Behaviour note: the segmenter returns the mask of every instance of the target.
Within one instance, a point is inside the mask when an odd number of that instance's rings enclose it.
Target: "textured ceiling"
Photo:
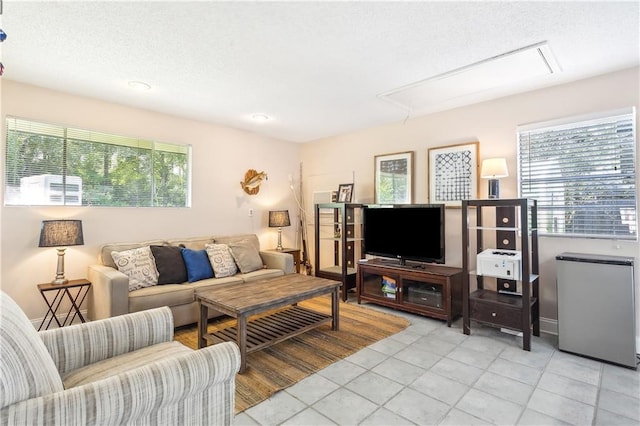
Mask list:
[[[197,2],[25,1],[5,0],[1,24],[9,38],[1,45],[5,73],[3,78],[155,111],[234,127],[285,140],[303,142],[507,95],[639,65],[640,18],[639,1],[565,2],[429,2]],[[379,98],[380,94],[545,40],[562,71],[553,75],[530,78],[515,84],[424,105],[420,110],[406,111]],[[153,87],[143,94],[127,88],[128,80],[142,80]],[[272,118],[262,124],[250,120],[253,113],[265,113]]]

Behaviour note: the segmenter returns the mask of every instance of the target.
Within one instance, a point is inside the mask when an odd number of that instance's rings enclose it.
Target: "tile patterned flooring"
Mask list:
[[[521,338],[473,323],[470,337],[462,333],[460,319],[449,329],[445,322],[362,303],[367,307],[385,311],[408,318],[411,324],[408,328],[331,365],[236,416],[236,425],[474,425],[487,424],[510,425],[640,425],[640,372],[557,351],[557,337],[548,335],[532,338],[532,352],[523,351]]]

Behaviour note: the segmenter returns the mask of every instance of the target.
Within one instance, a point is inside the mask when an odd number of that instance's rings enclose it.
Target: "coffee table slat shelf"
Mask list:
[[[276,312],[270,315],[250,320],[247,324],[247,354],[275,344],[294,336],[303,333],[324,323],[330,323],[332,319],[331,315],[327,315],[309,310],[299,306],[295,306],[285,310]],[[237,337],[237,326],[233,325],[224,329],[218,330],[204,336],[207,341],[214,344],[226,341],[236,341]]]

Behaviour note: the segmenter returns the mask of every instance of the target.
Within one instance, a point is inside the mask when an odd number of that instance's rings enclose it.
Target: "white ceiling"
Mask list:
[[[640,6],[638,1],[614,2],[609,1],[419,2],[220,2],[81,1],[71,2],[5,0],[0,25],[9,37],[1,46],[5,73],[3,78],[169,114],[225,125],[284,140],[304,142],[511,94],[579,79],[639,65],[640,50]],[[534,77],[504,86],[427,103],[409,112],[378,96],[408,85],[540,42],[547,42],[562,72]],[[127,88],[128,80],[142,80],[153,87],[143,94]],[[262,124],[250,120],[253,113],[264,113],[272,118]]]

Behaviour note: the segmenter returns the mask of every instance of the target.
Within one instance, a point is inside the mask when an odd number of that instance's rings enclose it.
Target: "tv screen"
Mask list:
[[[421,204],[419,205],[399,205],[385,206],[373,205],[365,206],[363,213],[364,252],[376,256],[398,258],[403,265],[408,260],[432,263],[445,263],[445,237],[444,214],[445,209],[443,204]]]

